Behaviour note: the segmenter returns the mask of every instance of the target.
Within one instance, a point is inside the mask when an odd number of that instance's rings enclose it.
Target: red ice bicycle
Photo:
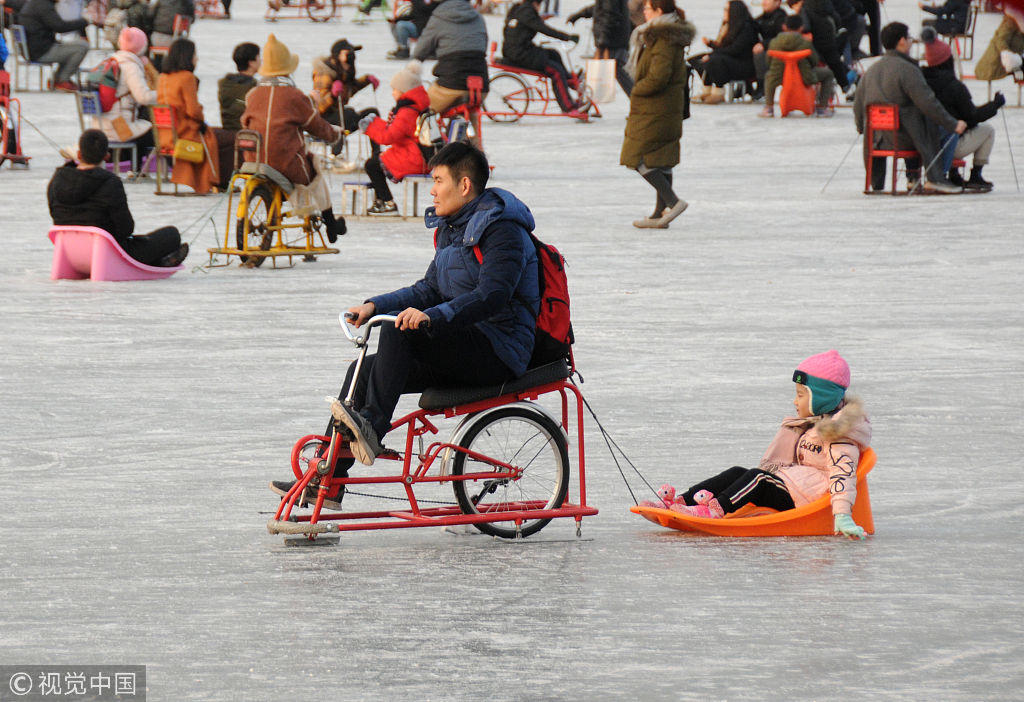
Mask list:
[[[292,448],[291,463],[297,482],[282,500],[267,529],[273,534],[298,534],[312,540],[323,534],[345,531],[472,524],[483,533],[504,538],[522,538],[538,532],[554,518],[574,517],[579,537],[582,518],[599,512],[586,503],[583,398],[570,376],[575,370],[570,358],[528,370],[524,376],[499,386],[426,389],[419,398],[419,409],[393,421],[389,436],[399,435],[405,427],[404,451],[386,450],[368,470],[384,474],[332,478],[337,459],[352,456],[340,433],[303,436]],[[354,512],[325,511],[324,499],[338,483],[348,490],[359,486],[400,486],[404,492],[401,508]],[[353,379],[346,402],[350,402],[367,351],[370,332],[381,323],[393,323],[396,316],[378,315],[369,319],[360,335],[353,334],[343,314],[340,321],[347,337],[359,349]],[[456,502],[426,508],[417,497],[416,488],[450,482]],[[424,448],[424,438],[439,434],[439,420],[461,418],[446,441],[434,441]],[[545,396],[560,399],[561,415],[558,419],[536,401]],[[575,429],[576,479],[570,480],[570,429]],[[312,508],[311,513],[297,513],[304,499]],[[306,491],[315,478],[320,488]],[[574,413],[575,428],[569,425]]]
[[[314,22],[325,22],[333,18],[339,9],[339,3],[335,0],[269,0],[267,9],[264,17],[265,21],[276,21],[280,19],[300,19],[306,16]]]

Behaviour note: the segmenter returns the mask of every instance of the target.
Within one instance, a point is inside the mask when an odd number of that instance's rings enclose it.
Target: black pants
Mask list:
[[[379,153],[372,156],[365,162],[364,167],[366,173],[371,182],[375,195],[375,199],[385,202],[392,201],[393,196],[389,187],[385,173],[380,161]]]
[[[758,469],[748,469],[738,466],[734,466],[713,477],[703,481],[693,486],[683,494],[684,503],[692,506],[696,504],[692,496],[701,490],[706,490],[712,493],[719,502],[726,513],[731,513],[748,503],[771,508],[781,511],[793,509],[795,505],[781,478]]]
[[[130,236],[125,249],[129,256],[142,263],[149,265],[157,265],[158,261],[169,254],[177,251],[181,244],[180,233],[176,227],[168,226],[156,230],[146,234]]]
[[[431,386],[478,386],[499,384],[514,379],[514,374],[498,357],[486,336],[475,327],[463,327],[433,335],[420,331],[398,331],[391,323],[381,325],[377,354],[367,354],[353,393],[353,406],[370,421],[379,438],[383,438],[390,428],[392,416],[402,393],[421,392]],[[343,401],[348,393],[355,367],[354,361],[349,367],[339,397]],[[353,459],[340,459],[335,468],[334,476],[345,476]],[[329,423],[326,435],[331,436],[333,426]]]
[[[544,49],[546,59],[543,70],[551,82],[558,103],[563,112],[569,112],[577,106],[576,100],[571,97],[569,90],[569,74],[557,50],[551,49]]]

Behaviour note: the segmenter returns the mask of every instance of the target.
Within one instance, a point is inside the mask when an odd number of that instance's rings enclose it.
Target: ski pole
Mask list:
[[[927,173],[943,154],[946,148],[954,137],[959,135],[954,132],[945,139],[937,152],[935,156],[923,170],[913,190],[908,194],[914,194],[923,189],[924,179]]]
[[[73,156],[67,153],[64,147],[62,147],[47,135],[30,120],[22,115],[21,118],[23,122],[27,124],[41,136],[43,137],[45,141],[57,151],[59,155],[65,158],[73,158]]]
[[[861,138],[861,134],[857,134],[850,146],[847,150],[842,159],[835,169],[832,174],[823,186],[820,193],[823,193],[840,169],[856,144]]]
[[[1008,143],[1008,148],[1016,185],[1017,191],[1020,192],[1020,184],[1017,175],[1012,149],[1012,142],[1010,138],[1005,112],[1000,108],[1004,124],[1004,128]]]

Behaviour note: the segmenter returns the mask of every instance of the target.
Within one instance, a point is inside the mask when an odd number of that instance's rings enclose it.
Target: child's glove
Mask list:
[[[330,91],[332,96],[336,97],[341,94],[344,89],[343,83],[339,80],[335,80],[331,85]]]
[[[371,74],[367,74],[364,79],[372,86],[373,90],[377,90],[380,84],[380,80],[376,76]]]
[[[369,125],[375,120],[375,116],[371,115],[367,115],[360,119],[358,123],[359,130],[365,133]]]
[[[844,535],[850,538],[858,538],[863,540],[867,537],[864,529],[856,524],[850,515],[846,514],[837,514],[834,518],[834,533]]]

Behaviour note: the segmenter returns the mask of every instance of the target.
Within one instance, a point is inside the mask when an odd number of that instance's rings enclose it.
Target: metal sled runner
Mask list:
[[[521,378],[499,386],[463,388],[429,388],[420,395],[419,409],[394,421],[389,436],[398,436],[400,427],[405,427],[404,451],[386,450],[368,470],[385,474],[332,478],[337,460],[352,455],[340,434],[303,436],[293,447],[291,463],[297,482],[283,498],[267,529],[273,534],[302,534],[313,540],[320,534],[345,531],[473,524],[482,533],[504,538],[526,537],[542,529],[552,519],[570,517],[576,520],[576,531],[579,536],[582,518],[599,512],[586,503],[585,461],[582,395],[570,378],[572,365],[564,360],[529,370]],[[324,499],[339,485],[350,487],[373,485],[400,485],[406,495],[401,508],[356,512],[324,512]],[[342,317],[344,332],[360,350],[350,388],[354,388],[366,355],[368,338],[375,325],[394,322],[395,316],[379,315],[367,321],[363,334],[355,337]],[[456,502],[437,507],[422,507],[416,496],[417,485],[451,483]],[[577,478],[570,496],[570,402],[575,405]],[[462,418],[447,441],[435,441],[424,447],[424,436],[439,434],[438,419]],[[544,396],[561,399],[561,418],[557,419],[535,401]],[[304,500],[313,506],[311,514],[293,514]]]

